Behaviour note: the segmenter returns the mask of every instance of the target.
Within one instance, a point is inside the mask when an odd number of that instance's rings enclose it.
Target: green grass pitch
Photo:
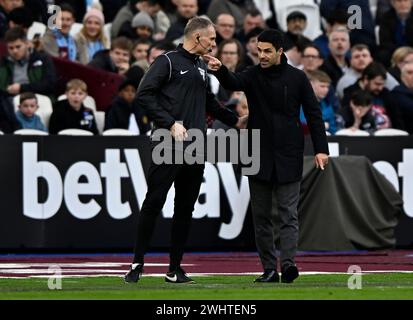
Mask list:
[[[222,276],[194,277],[196,284],[173,284],[165,283],[163,278],[157,277],[144,277],[136,284],[124,284],[122,277],[63,278],[61,290],[48,290],[48,279],[43,278],[29,279],[0,279],[0,299],[121,299],[160,300],[246,300],[309,299],[313,300],[336,299],[413,299],[413,274],[405,273],[387,273],[385,274],[368,274],[362,276],[362,289],[350,290],[347,286],[349,275],[342,274],[314,275],[302,275],[292,284],[253,284],[254,276]]]

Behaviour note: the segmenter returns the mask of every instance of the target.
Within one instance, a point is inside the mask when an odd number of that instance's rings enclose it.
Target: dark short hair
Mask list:
[[[25,31],[22,27],[18,26],[16,26],[6,31],[4,38],[6,43],[14,42],[15,41],[19,40],[26,41],[27,39],[27,35]]]
[[[284,47],[284,36],[282,32],[278,30],[272,29],[267,29],[258,35],[258,41],[261,42],[267,42],[272,44],[277,50]]]
[[[163,50],[167,52],[167,51],[171,51],[177,48],[176,47],[172,42],[171,42],[163,40],[156,42],[152,44],[152,45],[149,49],[150,52],[153,48],[160,50]]]
[[[371,106],[373,99],[372,95],[367,91],[365,90],[355,90],[357,91],[353,92],[350,98],[350,101],[354,104],[358,106],[364,107],[368,107]]]
[[[152,42],[151,41],[147,39],[140,38],[136,40],[133,43],[133,49],[137,47],[137,46],[141,44],[145,44],[151,46]]]
[[[210,26],[214,26],[214,24],[209,19],[201,17],[195,17],[191,19],[190,19],[186,26],[184,30],[184,36],[186,37],[194,32],[199,30],[208,28]]]
[[[76,13],[75,11],[73,7],[73,6],[68,3],[64,2],[65,3],[61,3],[59,6],[62,12],[64,11],[65,12],[70,12],[74,18]]]
[[[338,24],[347,24],[347,22],[350,16],[344,9],[336,8],[326,17],[326,21],[331,25]]]
[[[322,53],[320,48],[317,45],[313,44],[308,44],[303,48],[302,53],[304,53],[304,51],[308,48],[313,48],[317,51],[320,58],[323,59],[324,59],[324,57]]]
[[[34,20],[33,16],[31,12],[28,8],[24,7],[20,7],[13,9],[9,14],[9,21],[13,21],[16,24],[23,27],[28,29],[32,24]]]
[[[124,50],[130,52],[132,49],[132,41],[126,37],[122,36],[114,39],[111,44],[111,50],[118,49]]]
[[[37,102],[37,98],[36,95],[32,92],[25,92],[21,94],[19,98],[19,104],[21,104],[26,100],[35,99]]]
[[[287,23],[292,20],[298,19],[307,21],[307,18],[305,14],[300,11],[292,11],[287,17]]]
[[[365,44],[364,44],[358,43],[360,44],[356,44],[350,48],[351,52],[356,51],[368,50],[370,53],[370,51],[369,47]]]
[[[372,62],[363,70],[362,75],[362,79],[372,80],[377,77],[379,76],[386,80],[387,76],[387,72],[385,68],[381,63],[377,62]]]
[[[248,10],[245,15],[246,17],[246,15],[250,15],[252,17],[256,17],[261,15],[262,17],[262,15],[261,11],[255,8],[251,8],[253,9]]]
[[[256,27],[253,29],[245,35],[245,39],[247,43],[251,38],[257,37],[260,33],[264,31],[265,30],[260,27]]]

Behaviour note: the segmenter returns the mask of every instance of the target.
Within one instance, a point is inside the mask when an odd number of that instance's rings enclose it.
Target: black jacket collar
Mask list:
[[[258,65],[260,70],[266,75],[270,76],[273,75],[277,75],[281,73],[285,68],[288,64],[288,60],[284,53],[283,53],[281,57],[281,59],[280,64],[271,66],[272,67],[267,68],[263,68]]]
[[[184,50],[183,45],[182,43],[178,45],[177,50],[177,51],[181,53],[186,57],[190,59],[195,62],[195,61],[199,60],[199,55],[193,54],[189,52],[185,49]]]

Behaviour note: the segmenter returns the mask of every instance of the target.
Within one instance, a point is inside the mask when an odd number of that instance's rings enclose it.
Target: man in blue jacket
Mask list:
[[[277,219],[272,209],[273,201],[277,203],[277,209],[280,220],[281,282],[292,283],[299,275],[295,262],[295,258],[298,242],[298,221],[297,210],[303,166],[304,135],[299,119],[301,105],[310,131],[315,153],[315,165],[323,170],[328,161],[328,146],[323,122],[319,105],[312,88],[304,72],[289,65],[283,50],[283,35],[280,31],[269,29],[262,32],[258,37],[258,52],[260,64],[249,68],[239,73],[232,73],[217,59],[211,56],[205,56],[209,61],[208,68],[213,71],[224,88],[235,91],[245,91],[249,105],[248,129],[260,129],[260,169],[258,174],[249,177],[252,211],[254,222],[256,244],[264,271],[254,282],[279,282],[275,244],[275,235]]]

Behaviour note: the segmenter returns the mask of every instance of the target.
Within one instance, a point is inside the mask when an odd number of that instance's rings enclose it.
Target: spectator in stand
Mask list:
[[[352,47],[351,50],[350,68],[348,68],[340,79],[337,84],[336,91],[340,99],[342,99],[344,94],[344,89],[354,84],[360,77],[363,71],[373,60],[368,46],[363,44],[359,44]],[[395,78],[391,74],[387,73],[385,80],[385,87],[390,90],[391,90],[399,84]]]
[[[330,89],[331,81],[330,77],[324,72],[319,70],[316,70],[307,72],[308,79],[309,79],[313,89],[316,97],[319,102],[323,120],[325,125],[325,130],[331,134],[334,135],[338,129],[337,123],[337,119],[338,115],[335,114],[334,107],[330,104],[328,99],[326,99],[328,95]],[[300,118],[301,124],[305,127],[307,127],[307,122],[305,118],[302,108],[300,110]],[[308,127],[307,129],[304,131],[308,131]],[[342,123],[342,121],[339,122]]]
[[[325,72],[329,75],[332,81],[332,85],[336,87],[338,81],[344,73],[349,67],[349,61],[346,55],[350,47],[350,39],[348,31],[346,28],[337,28],[332,31],[329,36],[329,43],[330,55],[326,57],[320,69]]]
[[[292,11],[287,17],[287,31],[284,38],[286,42],[291,42],[295,46],[299,47],[300,46],[304,47],[312,43],[311,40],[304,36],[303,34],[307,26],[307,17],[302,12],[298,11]]]
[[[401,114],[402,122],[400,129],[408,131],[411,134],[413,134],[413,63],[407,63],[402,66],[401,72],[401,84],[392,90],[391,97],[392,105],[397,106]]]
[[[377,130],[376,125],[375,118],[372,112],[372,98],[371,94],[367,91],[361,90],[357,90],[353,92],[350,98],[349,105],[345,108],[341,109],[341,114],[345,122],[345,127],[350,129],[354,131],[358,130],[362,130],[366,131],[371,134],[372,134]]]
[[[375,120],[375,126],[380,129],[393,127],[400,128],[402,121],[398,107],[390,102],[390,91],[385,87],[385,83],[387,76],[386,69],[380,63],[372,62],[364,70],[360,79],[344,90],[344,96],[342,102],[342,109],[349,114],[350,108],[349,109],[351,95],[357,91],[362,90],[367,91],[372,96],[372,108],[371,112]]]
[[[217,57],[227,69],[233,72],[237,71],[241,71],[243,68],[243,55],[244,55],[242,46],[238,40],[234,39],[230,39],[228,40],[223,40],[219,46],[218,45]],[[217,98],[220,102],[224,104],[229,101],[233,91],[225,89],[219,84],[219,89],[217,94]]]
[[[78,51],[78,61],[83,64],[88,64],[92,60],[94,55],[98,52],[109,48],[109,41],[106,37],[104,33],[103,28],[105,23],[103,13],[99,10],[95,8],[91,8],[85,15],[83,22],[83,27],[75,37],[76,46]]]
[[[256,9],[255,9],[248,11],[243,22],[243,28],[238,32],[237,32],[235,37],[241,42],[241,44],[245,46],[247,41],[248,41],[247,36],[253,29],[258,28],[265,29],[266,25],[262,15],[260,11]]]
[[[128,129],[138,134],[146,134],[151,128],[150,122],[143,109],[139,108],[139,107],[134,100],[137,90],[138,83],[127,79],[119,86],[118,94],[114,99],[111,106],[106,110],[105,121],[105,130],[116,128]]]
[[[34,21],[32,14],[28,8],[24,7],[19,7],[12,10],[9,15],[9,28],[17,27],[18,26],[22,27],[25,30],[26,34],[28,30],[33,23]]]
[[[310,72],[315,71],[319,69],[323,63],[323,58],[320,49],[315,45],[311,44],[304,48],[301,60],[304,72],[308,75]],[[340,107],[340,102],[336,94],[335,88],[331,85],[331,78],[330,79],[329,83],[330,83],[329,91],[327,95],[328,96],[323,99],[326,100],[327,104],[333,106],[334,111],[338,111]]]
[[[110,72],[116,73],[123,74],[129,69],[129,62],[131,54],[132,44],[131,40],[125,37],[120,37],[113,40],[111,46],[111,50],[103,50],[96,53],[92,61],[88,65],[92,67]]]
[[[59,101],[54,105],[52,114],[50,119],[49,130],[50,134],[56,134],[62,130],[74,128],[75,129],[81,129],[89,131],[96,135],[98,134],[98,131],[93,110],[85,107],[83,102],[87,96],[87,86],[84,81],[77,79],[73,79],[66,84],[66,93],[67,99]]]
[[[320,12],[323,18],[327,18],[336,10],[342,10],[347,12],[350,6],[355,5],[361,9],[361,15],[355,18],[357,22],[361,22],[361,29],[356,28],[352,28],[350,32],[350,37],[351,45],[362,43],[368,45],[371,51],[371,52],[375,52],[376,47],[375,30],[375,26],[372,14],[370,9],[370,5],[369,0],[321,0],[320,7]],[[348,22],[354,22],[353,19]]]
[[[162,41],[154,44],[152,46],[149,50],[148,58],[145,62],[145,60],[138,61],[136,65],[143,69],[145,73],[146,73],[149,68],[150,65],[156,58],[157,57],[165,52],[170,51],[175,49],[176,47],[175,45],[169,42]]]
[[[411,47],[404,46],[404,47],[397,48],[393,54],[391,61],[391,68],[389,68],[389,72],[400,84],[401,82],[401,70],[403,66],[407,63],[409,63],[413,62],[413,48]]]
[[[72,61],[78,61],[78,54],[75,39],[70,33],[72,26],[75,22],[75,13],[73,8],[69,4],[62,3],[60,7],[61,11],[57,15],[55,23],[57,27],[53,29],[49,28],[48,27],[42,39],[42,47],[45,52],[54,57],[58,57]]]
[[[218,16],[215,23],[216,27],[216,42],[218,46],[223,40],[228,40],[234,38],[235,30],[235,19],[232,15],[225,13],[219,15]]]
[[[136,40],[140,39],[147,40],[152,40],[152,36],[154,31],[154,23],[151,17],[147,13],[142,11],[136,14],[133,19],[130,28],[124,28],[119,32],[119,36],[124,36],[132,40]]]
[[[150,47],[151,47],[151,42],[147,40],[140,39],[136,41],[135,41],[134,45],[132,49],[132,58],[134,62],[133,66],[134,65],[140,61],[147,61]]]
[[[231,15],[235,18],[236,22],[236,31],[241,30],[243,26],[244,20],[248,11],[256,9],[256,7],[253,0],[212,0],[207,12],[207,16],[213,21],[216,21],[217,17],[221,14],[226,13]]]
[[[16,116],[20,124],[23,129],[33,129],[48,132],[46,127],[39,116],[34,113],[39,109],[37,98],[35,94],[31,92],[27,92],[20,95],[19,107],[17,108],[20,109],[16,112]]]
[[[329,36],[331,32],[335,29],[340,28],[347,28],[348,15],[346,10],[337,9],[332,11],[328,17],[326,17],[326,22],[325,33],[317,37],[313,42],[321,51],[322,56],[325,57],[329,56],[330,52],[329,45]]]
[[[245,37],[246,43],[245,47],[246,47],[245,61],[244,64],[247,68],[247,66],[257,65],[259,64],[258,49],[257,45],[258,41],[258,36],[263,30],[262,28],[258,27],[257,27],[249,31]]]
[[[50,96],[54,94],[54,89],[56,82],[56,74],[53,62],[50,57],[42,53],[30,49],[30,44],[22,27],[15,27],[7,31],[5,35],[5,40],[7,47],[8,55],[0,61],[0,92],[13,96],[28,91]]]
[[[309,45],[304,48],[301,61],[303,66],[303,71],[307,73],[311,71],[314,71],[319,69],[323,63],[323,58],[320,49],[315,45]]]
[[[172,42],[183,37],[184,29],[187,24],[189,20],[197,15],[199,9],[197,0],[178,0],[177,5],[177,19],[175,23],[173,23],[166,33],[165,40]]]
[[[156,41],[164,39],[166,33],[170,26],[170,22],[168,17],[161,9],[161,0],[131,0],[129,4],[124,7],[120,10],[112,24],[112,39],[120,34],[131,33],[130,29],[132,28],[131,24],[134,16],[140,12],[146,12],[152,19],[154,23],[154,33],[153,37]]]
[[[388,67],[393,53],[398,47],[407,46],[413,47],[413,20],[412,7],[413,5],[411,0],[391,0],[392,9],[383,15],[380,26],[379,37],[380,44],[379,47],[379,51],[377,57],[386,67]]]
[[[16,8],[23,7],[24,5],[23,0],[0,0],[0,39],[2,39],[5,35],[5,33],[8,29],[9,15],[12,10]]]

